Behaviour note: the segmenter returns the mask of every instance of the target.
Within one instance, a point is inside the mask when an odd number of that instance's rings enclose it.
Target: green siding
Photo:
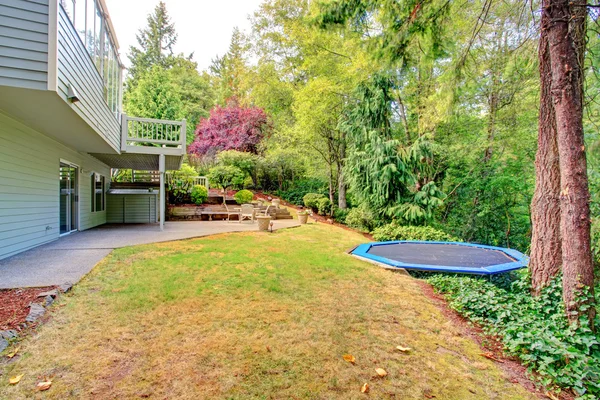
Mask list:
[[[108,183],[110,176],[110,168],[89,155],[72,150],[0,112],[0,189],[0,259],[4,258],[35,246],[54,240],[59,237],[59,166],[61,158],[79,166],[79,228],[83,230],[106,223],[106,211],[91,213],[91,199],[90,174],[96,172],[105,176]]]
[[[107,196],[107,207],[108,211],[107,218],[107,223],[154,223],[158,222],[157,210],[158,204],[158,196],[155,194],[132,194],[128,195],[118,194],[111,194]]]
[[[48,0],[0,0],[0,85],[20,87],[43,90],[47,90],[48,50]]]

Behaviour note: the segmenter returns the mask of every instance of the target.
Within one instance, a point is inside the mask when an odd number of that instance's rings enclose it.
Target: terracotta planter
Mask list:
[[[308,219],[308,214],[298,214],[299,223],[302,224],[306,224]]]
[[[268,231],[269,229],[269,225],[271,221],[271,217],[269,216],[257,216],[256,218],[258,222],[258,230],[261,231]]]

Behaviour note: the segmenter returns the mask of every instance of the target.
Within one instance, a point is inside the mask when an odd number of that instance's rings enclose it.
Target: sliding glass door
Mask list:
[[[78,224],[78,170],[76,165],[61,161],[59,174],[60,178],[60,234],[65,234],[77,230]]]

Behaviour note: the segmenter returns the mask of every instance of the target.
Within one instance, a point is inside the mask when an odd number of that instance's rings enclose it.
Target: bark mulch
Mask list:
[[[29,312],[29,305],[33,302],[42,302],[44,298],[38,298],[38,294],[51,290],[56,287],[44,287],[42,288],[28,288],[16,289],[0,290],[0,331],[5,330],[15,330],[20,331],[23,327],[26,318]]]

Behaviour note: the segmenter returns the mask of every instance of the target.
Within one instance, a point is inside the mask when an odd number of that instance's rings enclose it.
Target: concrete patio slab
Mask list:
[[[164,231],[160,231],[159,224],[107,225],[61,237],[57,240],[0,261],[0,289],[6,289],[26,287],[38,287],[59,285],[67,282],[76,283],[82,278],[100,261],[116,248],[206,236],[216,234],[234,232],[257,231],[257,224],[220,221],[203,222],[197,221],[187,222],[166,222]],[[298,220],[274,220],[273,230],[299,226]]]

